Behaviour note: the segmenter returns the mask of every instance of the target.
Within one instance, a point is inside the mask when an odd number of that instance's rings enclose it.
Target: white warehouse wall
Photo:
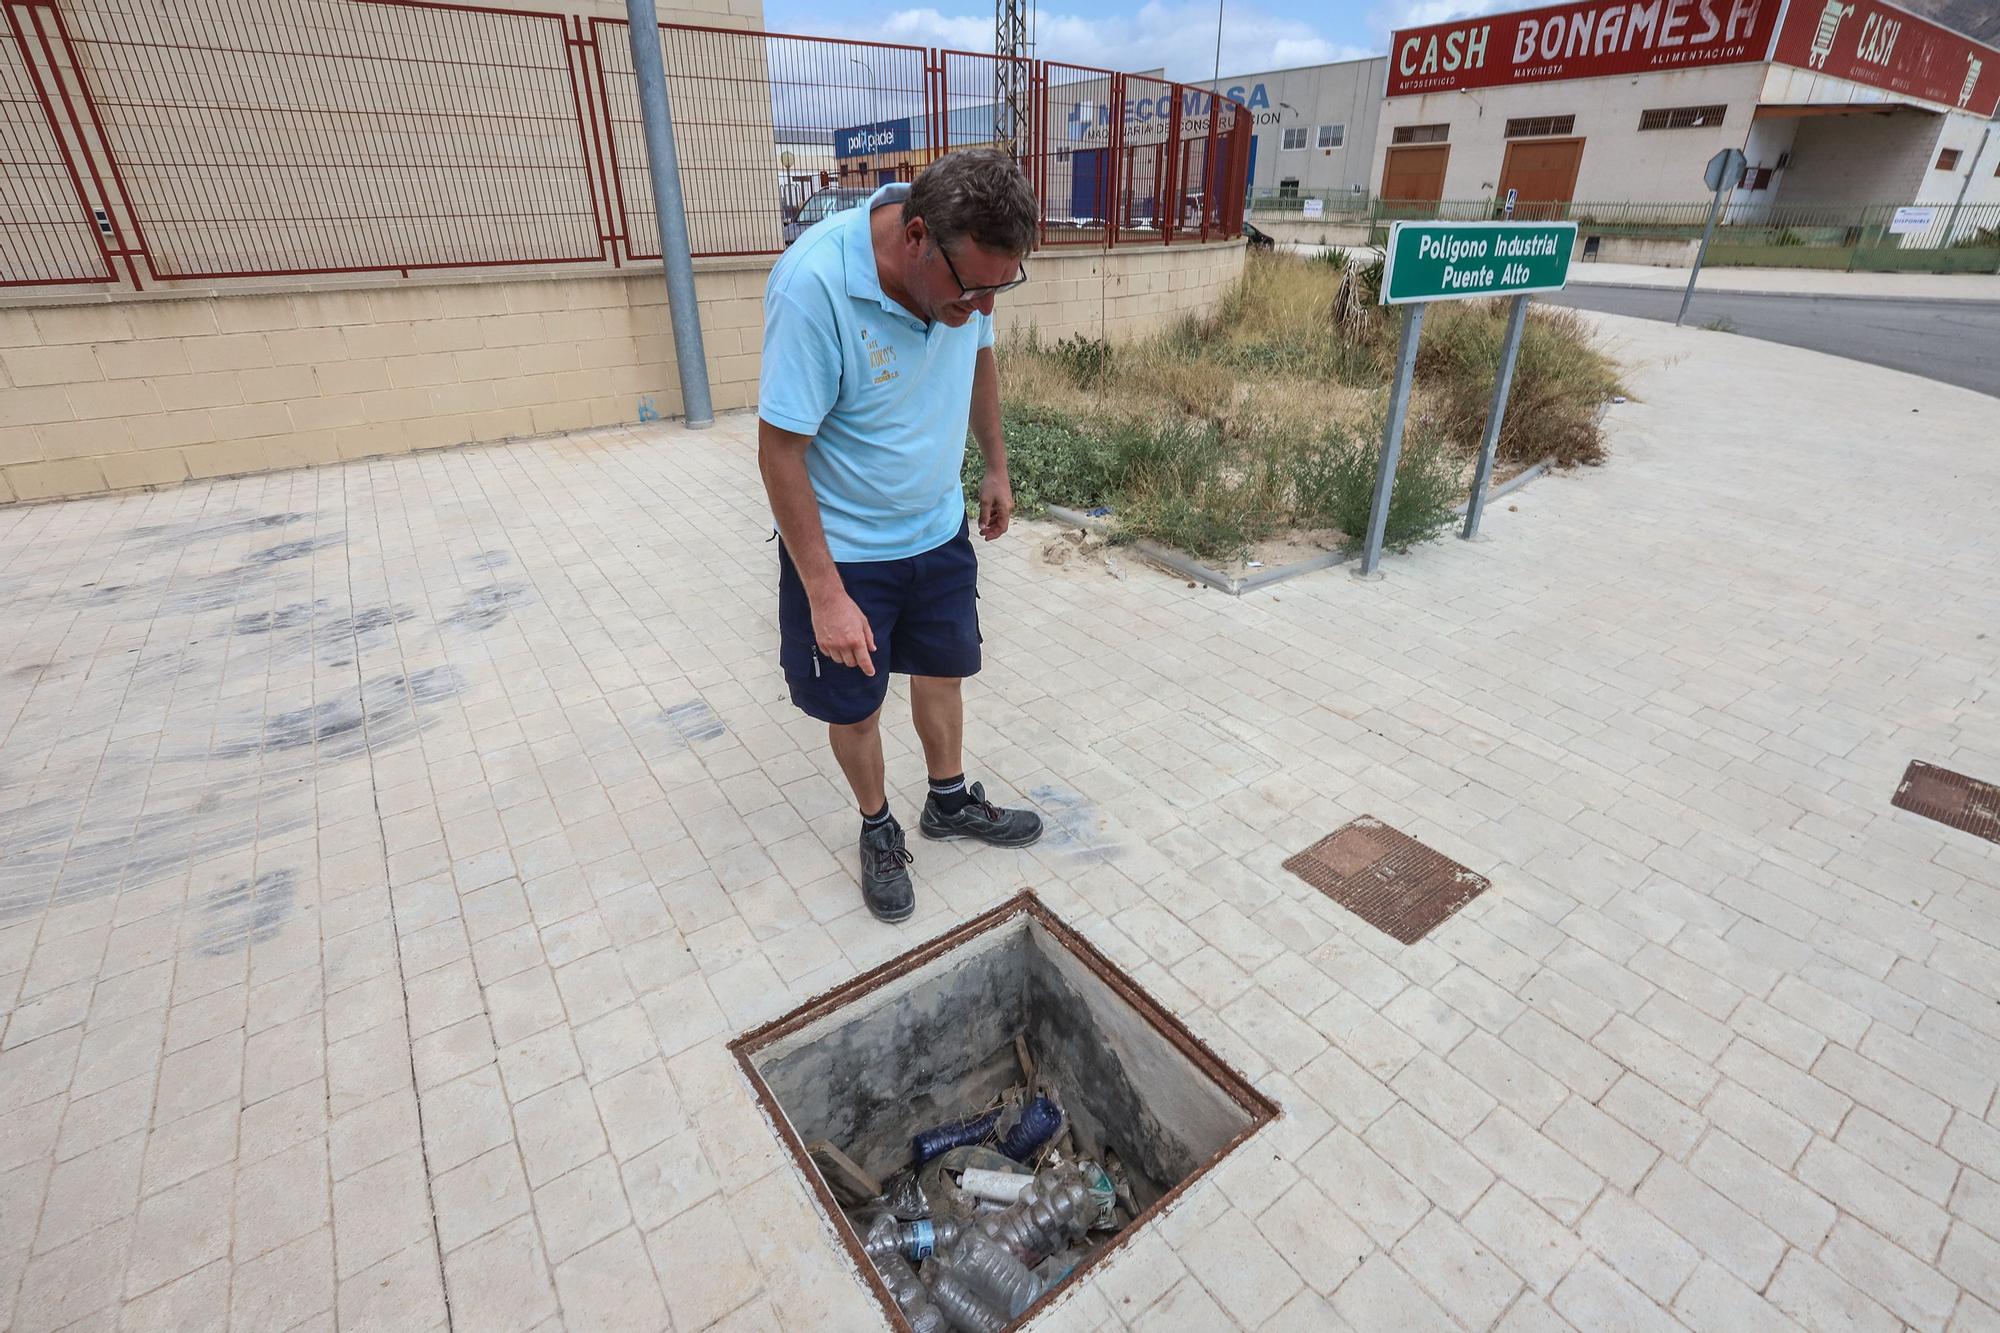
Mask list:
[[[1506,149],[1505,126],[1509,118],[1575,114],[1575,136],[1586,139],[1574,194],[1578,201],[1684,202],[1705,196],[1701,173],[1718,148],[1744,146],[1766,66],[1741,65],[1431,93],[1387,100],[1378,132],[1369,183],[1378,191],[1396,126],[1450,123],[1444,198],[1453,200],[1491,197],[1497,188]],[[1638,132],[1639,115],[1643,110],[1719,103],[1728,106],[1723,123],[1710,127]]]

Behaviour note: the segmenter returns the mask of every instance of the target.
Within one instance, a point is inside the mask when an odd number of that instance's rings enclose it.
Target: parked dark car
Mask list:
[[[783,242],[788,247],[794,243],[808,227],[838,212],[858,206],[874,194],[873,189],[852,187],[831,187],[818,190],[804,202],[795,218],[783,223]]]
[[[1243,225],[1243,234],[1249,248],[1261,250],[1272,250],[1275,244],[1273,236],[1263,232],[1252,224],[1246,221]]]

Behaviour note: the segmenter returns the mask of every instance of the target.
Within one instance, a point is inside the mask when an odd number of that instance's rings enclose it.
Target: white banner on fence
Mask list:
[[[1303,217],[1307,219],[1316,219],[1324,217],[1324,201],[1320,199],[1306,199],[1303,203]]]
[[[1888,231],[1893,234],[1909,234],[1923,231],[1931,227],[1934,221],[1936,209],[1932,207],[1898,207],[1895,212]]]

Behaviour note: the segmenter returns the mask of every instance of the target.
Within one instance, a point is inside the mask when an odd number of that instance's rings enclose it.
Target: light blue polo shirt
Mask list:
[[[892,560],[920,554],[952,540],[966,517],[960,483],[977,352],[994,344],[991,316],[978,312],[960,329],[927,323],[887,297],[879,281],[869,221],[877,206],[899,205],[909,192],[908,184],[883,185],[862,207],[843,211],[809,228],[776,264],[767,283],[759,403],[759,417],[784,430],[814,437],[806,458],[830,553],[836,562]]]

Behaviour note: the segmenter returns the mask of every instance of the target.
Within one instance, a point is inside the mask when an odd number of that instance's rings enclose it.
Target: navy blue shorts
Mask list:
[[[875,676],[838,663],[818,650],[808,596],[788,552],[780,540],[779,614],[781,663],[795,704],[810,717],[835,725],[865,721],[879,709],[887,693],[890,673],[953,678],[975,675],[981,667],[981,640],[977,611],[977,560],[966,524],[952,541],[915,556],[896,560],[836,563],[845,589],[870,623],[877,650],[871,654]]]

